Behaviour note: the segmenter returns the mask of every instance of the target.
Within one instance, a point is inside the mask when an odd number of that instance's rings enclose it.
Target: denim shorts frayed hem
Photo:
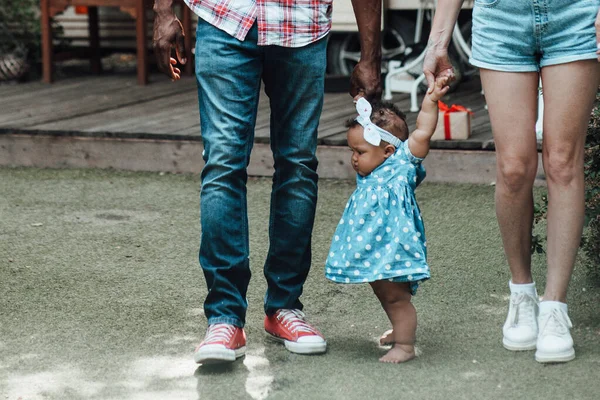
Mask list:
[[[471,65],[480,68],[503,72],[539,72],[540,68],[556,65],[565,64],[578,61],[590,60],[594,60],[598,58],[597,53],[587,53],[583,54],[571,55],[568,56],[552,58],[547,58],[541,61],[539,65],[535,64],[493,64],[484,62],[470,58],[469,61]]]
[[[587,53],[570,55],[561,57],[551,58],[547,58],[541,61],[540,66],[542,68],[548,66],[564,64],[578,61],[589,60],[596,60],[599,56],[595,53]]]
[[[479,68],[492,70],[496,71],[507,72],[535,72],[539,71],[539,66],[532,64],[493,64],[480,61],[470,58],[469,60],[470,64],[474,66]]]

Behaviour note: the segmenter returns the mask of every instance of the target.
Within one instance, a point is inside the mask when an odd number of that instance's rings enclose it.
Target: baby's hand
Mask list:
[[[435,102],[439,100],[448,92],[449,88],[448,84],[449,78],[445,76],[436,78],[435,83],[432,89],[429,89],[427,93],[430,99]]]

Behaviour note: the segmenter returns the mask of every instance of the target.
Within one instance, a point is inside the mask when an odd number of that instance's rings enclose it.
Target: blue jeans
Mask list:
[[[311,238],[317,198],[317,130],[323,102],[327,38],[300,48],[257,45],[258,31],[255,23],[243,43],[199,18],[195,58],[202,137],[204,145],[201,196],[201,217],[202,233],[199,258],[208,287],[204,308],[209,324],[224,323],[244,327],[247,304],[246,296],[250,275],[246,186],[248,165],[253,144],[257,109],[262,80],[270,101],[271,115],[270,141],[275,163],[271,199],[269,231],[270,245],[264,269],[268,287],[264,302],[265,312],[270,315],[280,308],[303,308],[299,298],[311,264]]]

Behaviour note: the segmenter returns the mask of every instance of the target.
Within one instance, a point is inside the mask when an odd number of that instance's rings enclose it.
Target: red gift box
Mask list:
[[[462,140],[470,138],[471,128],[471,118],[472,112],[463,106],[457,105],[449,106],[441,101],[438,101],[439,113],[438,122],[434,133],[431,140]]]

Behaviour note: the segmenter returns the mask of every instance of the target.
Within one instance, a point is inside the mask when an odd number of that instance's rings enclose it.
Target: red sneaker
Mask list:
[[[286,348],[293,353],[306,354],[312,354],[325,353],[327,345],[322,334],[305,320],[305,316],[302,311],[294,309],[280,309],[274,315],[265,317],[264,326],[266,331],[272,339],[284,343]]]
[[[196,363],[209,364],[232,362],[245,354],[246,348],[246,336],[243,329],[229,324],[220,323],[218,324],[209,325],[204,339],[196,349],[194,355],[194,359]]]

